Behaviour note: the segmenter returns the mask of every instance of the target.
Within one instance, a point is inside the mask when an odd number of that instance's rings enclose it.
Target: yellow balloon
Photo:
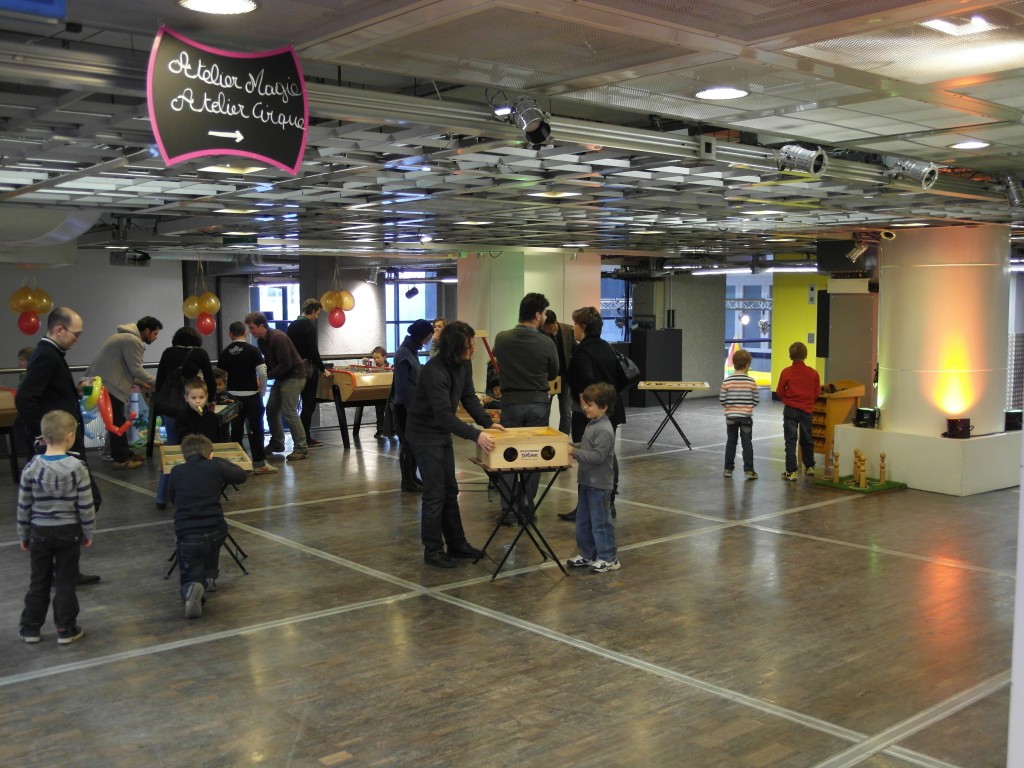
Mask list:
[[[95,376],[91,385],[90,393],[86,395],[83,401],[83,406],[86,411],[90,411],[96,407],[100,396],[101,387],[103,386],[102,380],[100,376]]]
[[[198,298],[198,302],[201,312],[205,312],[211,315],[216,314],[221,309],[221,304],[218,297],[210,291],[206,291]]]
[[[337,292],[330,290],[324,292],[320,298],[320,302],[324,311],[328,313],[337,307]]]
[[[30,311],[35,311],[36,299],[35,292],[29,286],[25,285],[13,292],[9,297],[9,306],[11,310],[18,314]]]
[[[53,306],[52,297],[45,291],[40,288],[37,297],[37,306],[36,311],[40,314],[47,314],[52,310]]]
[[[347,311],[354,309],[355,301],[354,296],[346,290],[337,291],[338,301],[338,305],[342,310]]]
[[[202,312],[198,296],[191,295],[185,299],[182,306],[183,314],[190,319],[196,319]]]

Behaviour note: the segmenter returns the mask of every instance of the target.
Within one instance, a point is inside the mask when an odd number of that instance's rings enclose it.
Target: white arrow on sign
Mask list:
[[[237,144],[244,139],[243,134],[237,128],[234,132],[216,131],[208,131],[208,134],[212,136],[227,138],[233,138]]]

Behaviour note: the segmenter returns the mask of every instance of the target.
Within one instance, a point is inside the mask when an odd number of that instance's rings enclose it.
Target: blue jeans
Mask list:
[[[164,415],[162,418],[166,433],[166,445],[178,445],[179,441],[176,434],[175,417]],[[168,493],[169,474],[162,473],[159,478],[156,499],[156,504],[166,504],[168,499],[167,491]]]
[[[783,412],[783,424],[785,447],[785,467],[787,473],[796,472],[799,467],[796,452],[796,446],[799,441],[804,463],[807,468],[813,468],[815,464],[812,430],[812,414],[786,405]]]
[[[306,377],[277,380],[271,389],[266,408],[267,418],[271,434],[271,445],[284,447],[284,432],[281,420],[282,414],[287,423],[292,437],[294,450],[301,453],[308,450],[304,428],[298,410],[300,397],[306,382]]]
[[[447,445],[435,446],[411,445],[423,483],[421,514],[421,538],[426,556],[442,553],[445,546],[459,548],[467,543],[458,502],[458,486],[456,477],[453,445],[449,441]]]
[[[79,524],[56,526],[32,526],[30,536],[30,548],[31,578],[19,626],[37,629],[44,625],[50,602],[51,586],[56,588],[52,599],[54,624],[59,628],[72,627],[76,624],[79,608],[76,592],[80,555],[83,540],[82,529]]]
[[[188,587],[194,581],[204,585],[206,579],[216,579],[219,575],[219,557],[220,549],[226,539],[228,530],[225,523],[216,528],[184,534],[177,538],[177,552],[180,575],[180,593],[183,600],[187,597]]]
[[[743,471],[748,472],[753,471],[752,426],[753,422],[752,417],[740,417],[736,418],[727,418],[727,438],[724,469],[731,471],[734,469],[737,444],[738,440],[742,443],[742,451]]]
[[[550,417],[550,405],[545,397],[545,403],[505,404],[501,412],[501,424],[505,427],[535,427],[548,426]],[[520,517],[532,515],[534,502],[540,482],[540,473],[532,472],[527,475],[525,482],[520,486],[521,490],[512,501],[520,513]],[[499,481],[503,487],[502,504],[503,514],[507,515],[512,514],[506,499],[511,497],[512,485],[511,473],[502,474]]]
[[[610,562],[617,558],[617,552],[615,532],[610,513],[610,491],[579,485],[576,524],[576,540],[580,555],[589,560],[601,559]]]

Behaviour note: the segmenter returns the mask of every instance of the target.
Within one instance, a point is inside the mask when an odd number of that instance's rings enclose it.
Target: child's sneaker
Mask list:
[[[209,593],[217,591],[218,587],[217,584],[216,579],[212,578],[205,578],[205,592]]]
[[[806,467],[805,470],[805,475],[808,476],[815,476],[815,468],[813,467]]]
[[[592,572],[601,573],[620,569],[620,564],[618,560],[608,561],[597,559],[590,566]]]
[[[749,471],[745,471],[744,475],[747,480],[754,480],[758,479],[758,475],[755,471],[751,470]]]
[[[574,557],[567,560],[565,564],[572,568],[583,568],[591,566],[593,562],[585,557],[581,554],[579,554]]]
[[[70,644],[80,639],[84,636],[84,630],[78,625],[70,627],[62,627],[58,628],[58,636],[57,641],[59,645],[65,645]]]
[[[39,643],[41,639],[40,629],[31,627],[21,627],[19,631],[19,636],[22,641],[30,644]]]
[[[783,480],[790,481],[797,481],[798,475],[796,471],[792,472],[786,472],[784,471],[781,476]]]
[[[187,589],[185,600],[185,617],[190,619],[202,617],[202,604],[205,593],[205,589],[203,585],[197,582],[192,582]]]
[[[723,477],[727,478],[731,478],[733,475],[733,470],[727,469],[725,469],[723,473]]]

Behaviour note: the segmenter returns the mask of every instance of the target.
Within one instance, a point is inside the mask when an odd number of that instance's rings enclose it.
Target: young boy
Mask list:
[[[58,645],[67,645],[83,637],[84,631],[76,624],[79,611],[76,588],[79,571],[80,548],[91,546],[94,531],[95,513],[89,473],[84,463],[66,451],[74,443],[78,422],[70,413],[57,410],[45,414],[41,421],[41,434],[46,443],[45,454],[34,457],[22,471],[18,496],[17,527],[21,549],[30,553],[31,579],[20,621],[20,638],[27,643],[37,643],[41,641],[40,629],[45,620],[50,601],[51,586],[56,587],[53,599],[53,616],[57,629]]]
[[[759,395],[756,383],[748,374],[752,356],[747,350],[740,348],[733,353],[734,373],[725,379],[721,387],[719,399],[724,409],[727,425],[727,441],[725,453],[724,477],[732,477],[734,469],[737,440],[741,440],[743,468],[746,479],[753,480],[758,478],[753,465],[752,430],[752,412],[759,402]]]
[[[784,403],[783,422],[785,449],[785,470],[782,475],[783,480],[794,481],[798,479],[798,464],[795,445],[799,442],[807,475],[813,476],[815,463],[813,447],[811,414],[820,391],[820,379],[816,370],[806,365],[807,349],[802,342],[794,342],[789,349],[789,356],[793,364],[782,371],[776,391],[777,396]]]
[[[570,456],[580,463],[578,475],[578,499],[576,521],[576,538],[580,553],[566,562],[572,568],[590,568],[591,572],[602,573],[619,569],[614,527],[611,519],[610,494],[614,484],[614,431],[607,415],[608,410],[614,405],[616,394],[613,385],[603,382],[589,385],[580,395],[581,407],[588,420],[581,442],[571,444]]]
[[[169,498],[175,505],[175,529],[180,580],[180,594],[185,603],[185,618],[197,618],[201,616],[206,591],[216,591],[216,579],[219,574],[219,553],[228,531],[220,501],[222,489],[228,482],[236,485],[246,481],[246,473],[244,469],[223,459],[213,458],[213,443],[203,434],[188,434],[181,443],[185,463],[174,467],[170,473]]]
[[[223,368],[215,367],[213,370],[216,387],[216,391],[213,400],[213,404],[227,404],[235,402],[228,391],[228,374]]]
[[[201,379],[196,378],[188,382],[185,387],[185,396],[188,407],[177,415],[175,426],[177,435],[180,439],[189,434],[199,434],[204,435],[212,442],[221,442],[221,425],[212,407],[208,407],[208,396],[206,386]]]

